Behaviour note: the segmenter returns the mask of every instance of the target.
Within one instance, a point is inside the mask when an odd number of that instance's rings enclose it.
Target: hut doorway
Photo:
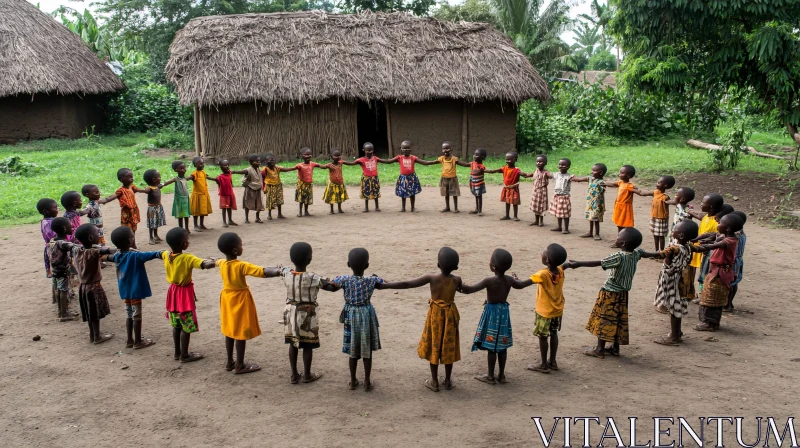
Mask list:
[[[385,157],[389,156],[387,126],[386,107],[383,101],[371,101],[369,102],[359,101],[357,108],[357,128],[359,149],[359,155],[364,156],[362,147],[365,142],[371,142],[375,149],[375,155],[379,157]]]

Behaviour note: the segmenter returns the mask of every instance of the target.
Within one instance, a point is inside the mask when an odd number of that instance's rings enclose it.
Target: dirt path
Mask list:
[[[0,351],[5,359],[0,366],[0,435],[5,446],[290,446],[477,445],[489,441],[498,446],[527,446],[541,443],[530,417],[542,415],[549,426],[553,416],[612,416],[627,422],[627,417],[733,415],[782,417],[795,413],[800,366],[793,331],[800,308],[797,301],[800,244],[796,231],[769,229],[749,223],[745,275],[736,304],[746,312],[725,316],[716,342],[703,341],[710,334],[693,332],[694,317],[684,321],[685,345],[677,348],[657,346],[651,340],[668,331],[668,319],[651,309],[659,264],[649,260],[641,261],[630,297],[631,345],[623,348],[623,357],[598,360],[582,356],[581,349],[595,341],[583,328],[605,274],[599,268],[569,271],[565,291],[567,302],[559,354],[560,371],[546,376],[524,370],[538,355],[538,343],[532,335],[535,288],[510,293],[515,341],[507,365],[508,384],[489,386],[471,378],[485,370],[486,353],[469,351],[485,297],[458,295],[462,358],[454,367],[455,390],[433,394],[422,386],[429,374],[428,363],[417,358],[416,349],[427,308],[428,290],[378,291],[373,299],[381,324],[382,350],[375,355],[373,375],[378,387],[371,393],[347,390],[347,357],[341,353],[341,293],[320,293],[321,348],[315,351],[314,368],[327,374],[318,383],[290,386],[289,371],[281,324],[285,290],[279,280],[250,279],[264,334],[248,344],[247,358],[262,364],[262,372],[238,377],[224,371],[224,345],[218,318],[219,273],[210,271],[195,274],[201,332],[192,337],[192,348],[208,355],[204,361],[182,365],[172,360],[171,330],[164,316],[165,283],[162,264],[155,260],[148,269],[154,296],[144,303],[144,331],[158,344],[143,351],[124,349],[124,309],[118,297],[113,268],[104,270],[104,283],[113,311],[102,323],[103,330],[116,332],[116,339],[99,346],[89,345],[85,323],[56,323],[41,260],[42,241],[37,224],[0,230],[1,281]],[[597,259],[611,253],[607,243],[577,238],[588,227],[582,216],[584,187],[575,185],[573,236],[527,226],[532,216],[525,205],[520,212],[523,222],[500,222],[499,187],[489,187],[484,218],[468,215],[473,198],[463,196],[461,215],[438,213],[442,201],[433,187],[418,197],[419,214],[401,214],[391,188],[385,188],[382,213],[361,214],[359,199],[346,202],[346,215],[329,216],[317,188],[311,218],[296,219],[294,202],[287,203],[288,220],[237,228],[245,243],[244,260],[264,265],[289,264],[288,247],[295,241],[309,241],[315,249],[311,270],[329,276],[347,273],[346,254],[354,246],[371,250],[370,272],[395,280],[435,270],[437,248],[449,244],[461,253],[461,268],[456,272],[472,283],[489,274],[488,261],[493,248],[505,247],[515,256],[513,271],[524,277],[541,268],[540,253],[549,242],[560,242],[574,259]],[[189,251],[201,256],[220,256],[215,243],[221,231],[218,211],[209,218],[214,230],[193,236]],[[653,246],[647,228],[649,201],[636,197],[637,226],[645,235],[645,249]],[[109,233],[118,222],[119,210],[115,202],[103,208]],[[640,429],[644,442],[653,435],[645,421]],[[607,239],[613,233],[610,221],[602,226]],[[528,201],[530,185],[524,184],[523,201]],[[137,236],[146,244],[144,223]],[[583,429],[573,427],[573,444]],[[165,196],[165,209],[170,210],[172,196]]]

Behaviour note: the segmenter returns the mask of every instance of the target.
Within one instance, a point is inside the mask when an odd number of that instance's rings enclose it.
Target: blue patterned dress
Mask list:
[[[603,179],[596,179],[590,176],[589,178],[587,194],[586,219],[590,221],[595,221],[602,222],[605,211],[605,200],[604,195],[606,188],[602,185]]]
[[[502,352],[513,346],[512,329],[510,320],[509,303],[505,302],[503,303],[485,303],[484,310],[479,322],[476,332],[473,345],[471,351],[486,350],[494,352]]]
[[[376,284],[385,283],[382,278],[375,276],[364,277],[358,276],[338,276],[333,279],[333,283],[340,287],[344,293],[345,304],[338,321],[344,324],[343,344],[342,352],[347,354],[352,358],[371,358],[372,351],[380,350],[379,324],[375,310],[370,301]]]

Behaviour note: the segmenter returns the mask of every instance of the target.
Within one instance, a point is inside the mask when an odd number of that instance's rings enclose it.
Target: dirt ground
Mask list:
[[[462,359],[454,368],[455,390],[433,393],[422,386],[430,368],[415,354],[430,297],[427,288],[395,292],[378,290],[372,299],[380,320],[383,349],[374,355],[375,391],[347,390],[347,357],[341,353],[342,324],[338,323],[342,294],[320,292],[319,309],[322,347],[314,352],[314,370],[326,373],[322,381],[291,386],[281,321],[285,291],[279,279],[249,279],[259,311],[263,335],[247,344],[247,358],[262,365],[262,372],[238,376],[224,371],[225,348],[219,329],[218,293],[222,284],[217,271],[195,271],[200,331],[192,337],[192,349],[204,353],[207,359],[186,365],[172,360],[171,329],[164,317],[165,283],[163,265],[156,260],[147,267],[154,296],[144,302],[144,333],[158,344],[143,350],[124,349],[124,308],[118,297],[113,266],[102,272],[113,313],[101,322],[101,329],[117,333],[114,339],[100,346],[90,345],[85,323],[56,323],[41,259],[42,241],[37,224],[0,230],[0,306],[0,352],[5,360],[0,365],[0,434],[4,446],[412,446],[541,445],[531,416],[542,416],[548,430],[554,416],[613,416],[627,428],[627,416],[642,417],[640,443],[653,436],[646,421],[653,416],[774,416],[782,421],[796,412],[800,359],[793,330],[800,307],[797,300],[800,241],[796,230],[765,228],[753,222],[746,227],[748,237],[744,279],[736,301],[741,312],[723,317],[722,331],[712,334],[694,332],[695,317],[684,319],[685,343],[680,347],[663,347],[651,341],[668,331],[668,318],[653,311],[653,299],[660,263],[642,260],[630,296],[631,345],[622,348],[622,357],[599,360],[580,354],[595,339],[583,328],[605,275],[600,268],[568,271],[565,292],[567,300],[558,358],[561,370],[548,375],[527,371],[525,367],[538,359],[538,341],[532,336],[535,287],[510,293],[515,342],[507,360],[508,385],[487,385],[472,378],[486,369],[486,353],[470,351],[472,335],[481,314],[484,294],[458,295]],[[395,281],[435,270],[438,247],[450,245],[461,254],[459,274],[470,284],[489,274],[489,255],[500,246],[514,255],[513,271],[522,277],[541,269],[540,251],[552,241],[566,246],[571,259],[598,259],[610,253],[611,222],[603,223],[604,242],[577,238],[588,227],[583,217],[584,185],[575,185],[573,235],[550,232],[554,219],[548,216],[545,228],[528,227],[532,216],[527,207],[531,184],[524,183],[520,222],[501,222],[500,188],[490,185],[483,218],[467,214],[473,204],[472,196],[462,197],[461,214],[439,214],[442,202],[436,189],[428,187],[418,199],[419,213],[402,215],[392,188],[385,187],[381,213],[360,214],[360,200],[347,201],[344,215],[329,216],[317,188],[311,218],[297,219],[293,201],[286,208],[289,219],[237,227],[245,245],[244,260],[263,265],[289,264],[288,249],[294,241],[308,241],[315,249],[310,270],[328,276],[347,274],[346,255],[352,247],[367,247],[372,257],[369,271]],[[217,210],[208,220],[213,230],[192,236],[190,252],[202,256],[220,256],[215,244],[222,231]],[[653,248],[646,224],[650,206],[647,198],[636,198],[636,224],[645,236],[645,249]],[[119,222],[119,209],[115,202],[104,207],[107,233]],[[137,234],[144,250],[168,248],[147,246],[144,222]],[[580,439],[581,425],[574,425],[573,442]],[[170,211],[172,196],[164,196],[164,207]],[[705,439],[713,440],[713,427],[708,428]],[[293,189],[286,188],[286,199],[293,199]],[[357,188],[349,188],[350,195],[357,198]],[[242,210],[234,217],[243,222]]]

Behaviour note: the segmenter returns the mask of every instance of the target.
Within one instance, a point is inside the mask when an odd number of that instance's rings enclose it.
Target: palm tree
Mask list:
[[[580,22],[578,28],[573,31],[575,38],[575,42],[572,49],[584,55],[585,55],[588,60],[593,55],[599,44],[599,49],[604,49],[605,45],[601,42],[600,27],[598,26],[591,26],[590,23]]]
[[[590,6],[592,15],[580,14],[579,18],[586,20],[600,28],[601,32],[603,46],[607,47],[611,39],[606,32],[606,28],[616,12],[616,6],[608,3],[604,4],[600,4],[597,0],[592,0]],[[620,61],[620,51],[618,46],[614,44],[617,54],[617,71],[619,71]]]

